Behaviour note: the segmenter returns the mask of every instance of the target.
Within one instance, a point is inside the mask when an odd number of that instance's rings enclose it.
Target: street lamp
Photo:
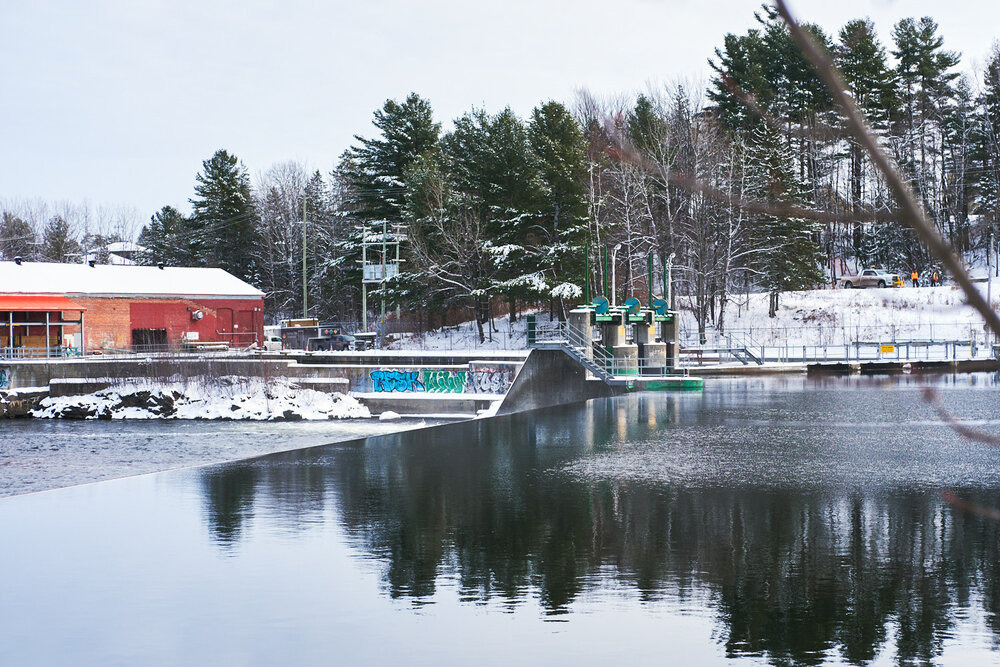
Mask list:
[[[611,305],[612,307],[616,305],[616,255],[618,250],[622,247],[622,243],[617,243],[612,250],[611,265],[611,276],[612,280],[611,291]]]
[[[672,252],[667,259],[667,288],[666,301],[670,310],[675,310],[672,297],[673,296],[672,283],[672,263],[677,253]]]

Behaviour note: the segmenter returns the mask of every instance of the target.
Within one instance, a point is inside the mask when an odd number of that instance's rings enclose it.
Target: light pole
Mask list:
[[[308,318],[308,303],[307,280],[307,235],[306,231],[307,221],[307,200],[304,195],[303,202],[302,241],[302,297],[303,319]]]
[[[611,257],[611,305],[613,308],[616,304],[616,266],[615,264],[617,251],[622,247],[622,243],[618,243],[613,247]]]
[[[674,310],[672,282],[672,263],[677,253],[672,252],[668,257],[666,262],[667,268],[667,288],[666,301],[670,310]]]

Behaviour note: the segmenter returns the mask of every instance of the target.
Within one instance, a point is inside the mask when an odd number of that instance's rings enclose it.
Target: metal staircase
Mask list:
[[[534,347],[542,349],[560,349],[573,358],[597,378],[611,386],[628,386],[628,379],[615,376],[609,369],[614,367],[613,357],[603,348],[567,322],[553,322],[536,324]]]
[[[746,347],[741,348],[735,348],[731,350],[732,355],[743,364],[747,365],[752,362],[762,366],[763,361]]]

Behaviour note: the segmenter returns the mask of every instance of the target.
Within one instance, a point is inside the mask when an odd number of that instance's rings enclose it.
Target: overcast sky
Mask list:
[[[476,105],[493,111],[508,105],[523,116],[544,99],[571,101],[575,90],[585,87],[600,95],[641,90],[649,84],[683,79],[705,82],[708,60],[726,32],[742,32],[752,25],[756,0],[506,0],[502,2],[443,0],[264,1],[168,0],[3,2],[0,8],[0,198],[40,198],[136,207],[144,219],[165,203],[187,210],[196,171],[218,147],[237,154],[255,175],[272,163],[294,159],[327,173],[355,134],[371,135],[371,114],[387,97],[402,98],[412,89],[431,101],[439,118],[447,121]],[[888,46],[892,24],[901,17],[931,15],[939,22],[947,48],[962,51],[966,70],[982,63],[993,41],[1000,36],[1000,1],[960,0],[945,3],[922,0],[796,0],[792,6],[802,19],[816,22],[832,33],[850,18],[870,16]]]

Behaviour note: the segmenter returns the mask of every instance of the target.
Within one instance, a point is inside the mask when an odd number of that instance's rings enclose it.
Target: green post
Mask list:
[[[653,297],[653,253],[650,251],[647,258],[648,270],[648,298],[647,307],[652,307]]]
[[[668,278],[667,273],[667,257],[662,257],[663,265],[662,267],[663,271],[662,275],[663,289],[663,299],[666,300],[668,291],[667,290],[667,282]],[[670,307],[668,302],[668,309]]]
[[[591,301],[590,297],[589,285],[590,277],[589,252],[590,248],[588,241],[585,245],[585,280],[584,289],[585,305],[589,305]]]
[[[608,295],[608,255],[606,246],[602,246],[602,293],[606,298]]]

